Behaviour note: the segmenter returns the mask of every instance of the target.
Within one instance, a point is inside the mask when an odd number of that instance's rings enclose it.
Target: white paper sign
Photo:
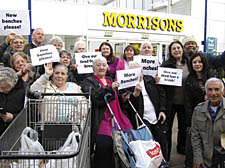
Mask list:
[[[78,64],[77,71],[78,69],[78,74],[93,73],[93,60],[98,57],[102,57],[102,56],[101,52],[87,52],[85,53],[75,53],[76,64]]]
[[[116,71],[117,77],[117,81],[120,83],[120,87],[117,89],[122,89],[134,86],[139,82],[139,80],[141,72],[141,68],[136,68],[132,69],[120,70]]]
[[[137,55],[139,56],[134,56],[133,60],[134,58],[134,62],[135,61],[141,64],[142,66],[144,76],[145,75],[150,75],[154,77],[157,75],[158,71],[159,62],[158,61],[158,57],[154,56],[149,56]]]
[[[0,34],[3,35],[7,35],[12,32],[13,32],[17,35],[29,35],[30,33],[30,28],[29,11],[27,10],[0,10]]]
[[[158,75],[160,78],[160,82],[159,80],[158,84],[167,85],[178,86],[182,86],[182,71],[184,71],[180,69],[168,68],[159,67],[158,70]]]
[[[44,46],[43,46],[31,49],[30,51],[31,57],[31,61],[33,66],[41,65],[46,63],[55,62],[59,62],[60,60],[59,54],[55,46],[51,45],[46,45]]]

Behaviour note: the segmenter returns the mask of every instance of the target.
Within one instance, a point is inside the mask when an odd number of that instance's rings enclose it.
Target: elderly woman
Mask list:
[[[33,67],[29,60],[28,56],[25,53],[21,52],[17,52],[15,53],[14,53],[10,60],[10,64],[12,68],[16,70],[18,75],[23,79],[23,81],[30,84],[31,83],[34,81],[34,72],[32,70]]]
[[[11,68],[7,67],[2,67],[4,68],[0,68],[0,135],[2,134],[9,124],[23,108],[24,106],[25,91],[23,79],[19,78],[15,71]]]
[[[44,74],[33,83],[30,88],[31,92],[38,91],[42,92],[43,93],[63,93],[74,93],[81,93],[80,87],[74,83],[72,82],[67,82],[68,74],[68,68],[63,64],[58,64],[53,67],[55,68],[52,67],[52,63],[47,63],[49,64],[44,65],[45,70],[45,74]],[[51,111],[51,107],[46,108],[45,106],[45,111],[41,113],[45,114],[43,115],[42,116],[42,120],[47,121],[53,121],[57,120],[64,121],[68,120],[69,110],[67,112],[63,111],[60,109],[56,109],[54,108],[55,111]],[[62,99],[76,101],[78,97],[73,96],[60,96],[62,97],[47,97],[44,99],[51,99],[60,100]]]
[[[153,50],[152,44],[149,42],[143,42],[140,48],[140,55],[148,56],[152,56]]]
[[[119,82],[112,82],[112,79],[110,77],[106,77],[107,67],[108,69],[107,60],[103,57],[101,57],[94,59],[93,63],[94,75],[86,78],[82,84],[82,91],[86,93],[91,86],[92,92],[91,97],[92,101],[91,138],[91,155],[94,156],[94,161],[95,167],[101,168],[105,168],[105,167],[109,168],[113,167],[113,148],[112,129],[112,125],[110,117],[111,115],[109,110],[103,97],[108,93],[112,94],[108,99],[109,104],[122,130],[133,128],[130,122],[126,116],[122,111],[120,107],[118,96],[116,91],[119,86]]]
[[[7,52],[6,47],[5,50],[2,56],[2,61],[4,64],[4,66],[9,67],[10,67],[10,59],[15,52],[23,52],[24,48],[25,44],[24,46],[25,41],[23,37],[24,36],[15,35],[10,42],[10,48]]]
[[[54,37],[49,40],[49,44],[51,44],[55,46],[58,52],[60,52],[62,50],[63,44],[63,40],[58,36],[56,36]]]
[[[114,80],[116,72],[116,68],[119,61],[119,58],[114,56],[113,53],[113,49],[111,45],[107,42],[103,42],[103,44],[102,42],[99,48],[99,52],[100,51],[102,52],[102,56],[106,58],[108,66],[107,70],[107,74],[109,77],[110,75],[113,80]]]

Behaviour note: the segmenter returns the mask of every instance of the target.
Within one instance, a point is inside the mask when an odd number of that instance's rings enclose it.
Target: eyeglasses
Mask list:
[[[24,42],[20,41],[14,41],[13,44],[24,44]]]

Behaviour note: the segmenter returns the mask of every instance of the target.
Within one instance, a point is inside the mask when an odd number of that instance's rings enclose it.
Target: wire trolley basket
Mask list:
[[[60,167],[67,168],[90,168],[90,139],[91,113],[90,90],[89,93],[40,93],[41,97],[36,99],[27,98],[25,107],[13,121],[6,130],[0,137],[0,168],[28,168],[32,167],[39,168],[56,168]],[[32,151],[26,152],[21,149],[21,132],[28,126],[33,129],[37,134],[36,140],[38,139],[44,150],[40,152],[38,151]],[[71,132],[77,132],[81,136],[76,136],[76,141],[79,143],[76,151],[59,150],[64,144]]]

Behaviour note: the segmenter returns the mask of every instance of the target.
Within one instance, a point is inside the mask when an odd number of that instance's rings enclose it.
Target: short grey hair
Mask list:
[[[53,68],[53,72],[55,72],[55,69],[58,67],[63,67],[66,71],[68,76],[68,67],[65,65],[61,63],[56,64]]]
[[[4,81],[6,82],[11,86],[13,86],[16,82],[17,84],[18,79],[18,76],[15,70],[11,68],[7,67],[2,67],[4,68],[0,68],[0,81]]]
[[[49,44],[57,43],[61,43],[63,46],[63,41],[61,37],[57,36],[54,37],[49,40]]]
[[[94,59],[93,62],[93,70],[94,68],[95,67],[97,62],[102,61],[106,63],[107,65],[107,69],[108,67],[107,61],[105,57],[98,57]]]
[[[75,42],[74,45],[74,51],[77,51],[78,47],[79,44],[83,44],[85,47],[86,49],[86,43],[85,42],[80,40],[80,41]]]
[[[139,62],[135,61],[131,61],[128,63],[129,69],[139,68],[142,68],[142,66]]]
[[[207,93],[207,88],[209,83],[212,82],[220,82],[222,91],[224,90],[224,84],[222,80],[218,78],[213,77],[213,78],[208,79],[205,84],[205,90]]]

